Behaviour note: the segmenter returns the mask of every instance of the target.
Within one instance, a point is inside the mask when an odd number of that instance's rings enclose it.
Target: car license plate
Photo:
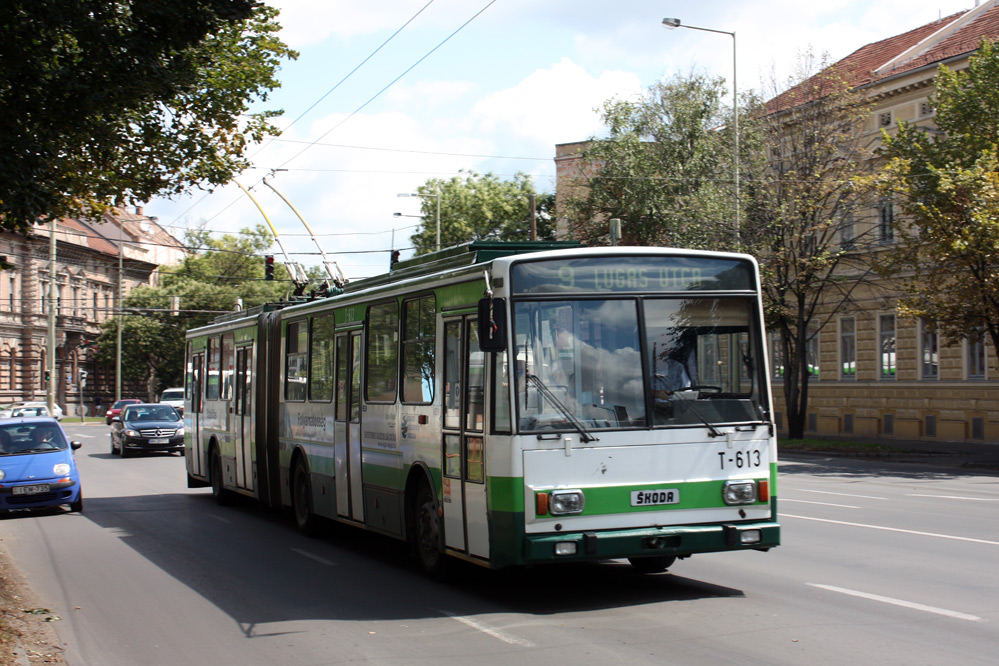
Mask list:
[[[640,490],[631,492],[631,506],[639,506],[666,505],[679,503],[679,493],[678,489],[656,489],[654,490]]]
[[[166,444],[170,441],[169,440],[168,438],[152,438],[148,440],[149,444]]]
[[[36,484],[34,485],[13,486],[12,490],[12,494],[17,495],[30,495],[50,492],[50,484]]]

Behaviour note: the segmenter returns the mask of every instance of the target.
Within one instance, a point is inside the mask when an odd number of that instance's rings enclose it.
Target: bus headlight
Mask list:
[[[757,489],[755,480],[734,480],[725,482],[723,490],[723,499],[726,505],[737,505],[752,504],[757,501]]]
[[[585,497],[582,490],[575,489],[573,490],[559,490],[551,492],[549,504],[549,510],[552,515],[566,515],[579,514],[583,512],[585,505]]]

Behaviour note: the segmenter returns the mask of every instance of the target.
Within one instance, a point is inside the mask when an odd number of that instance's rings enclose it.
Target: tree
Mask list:
[[[809,381],[817,371],[818,360],[809,353],[824,325],[847,305],[858,286],[869,283],[870,267],[864,251],[869,234],[856,232],[855,213],[865,208],[864,196],[854,188],[852,179],[868,167],[870,155],[864,128],[871,106],[862,91],[852,90],[834,67],[805,53],[789,86],[751,114],[747,129],[761,148],[751,163],[744,193],[746,206],[741,246],[759,259],[767,327],[775,337],[775,363],[782,375],[789,438],[803,438],[807,410]]]
[[[610,135],[605,139],[592,139],[583,154],[584,162],[593,166],[591,177],[581,196],[570,199],[569,209],[559,213],[570,221],[575,237],[593,244],[606,243],[608,219],[622,219],[622,240],[625,244],[638,245],[714,248],[735,246],[732,153],[731,110],[723,107],[725,80],[693,74],[655,83],[639,101],[608,100],[601,115]]]
[[[268,121],[275,112],[247,113],[251,102],[265,99],[280,84],[273,78],[281,59],[298,57],[277,38],[276,10],[253,0],[185,0],[180,2],[45,0],[7,0],[0,21],[0,146],[0,229],[24,230],[45,217],[93,215],[115,203],[120,205],[142,203],[157,195],[175,195],[193,186],[208,187],[225,183],[249,164],[243,153],[251,143],[277,131]]]
[[[900,122],[896,136],[885,134],[882,154],[887,164],[872,182],[880,193],[892,198],[904,214],[893,221],[896,241],[879,266],[881,274],[895,277],[903,293],[898,309],[904,314],[933,321],[945,342],[953,345],[968,337],[988,336],[999,359],[999,47],[986,39],[964,70],[956,71],[940,65],[931,102],[935,109],[936,130]]]
[[[554,225],[552,213],[554,206],[554,194],[537,194],[530,176],[519,172],[510,181],[502,180],[490,173],[479,175],[471,171],[464,171],[448,180],[432,179],[417,189],[422,198],[421,209],[423,224],[410,238],[419,256],[436,249],[438,194],[440,198],[440,238],[441,248],[481,239],[491,239],[507,241],[529,240],[531,215],[530,204],[533,196],[535,201],[535,216],[538,240],[550,240],[554,239]]]
[[[238,235],[225,235],[217,240],[204,231],[190,231],[186,237],[187,244],[197,250],[176,267],[161,269],[162,278],[160,287],[141,286],[131,291],[122,305],[126,314],[122,317],[122,375],[126,381],[145,382],[150,399],[164,388],[182,384],[186,330],[209,323],[222,312],[233,311],[238,300],[245,308],[281,300],[290,289],[287,271],[279,264],[275,281],[264,280],[264,253],[269,250],[273,238],[262,224],[253,229],[245,229]],[[118,318],[111,318],[104,323],[97,344],[97,361],[112,365],[116,360]],[[171,302],[173,297],[179,298],[181,309],[174,315]]]

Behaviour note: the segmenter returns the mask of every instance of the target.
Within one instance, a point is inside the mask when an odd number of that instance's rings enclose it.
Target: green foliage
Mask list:
[[[863,92],[851,90],[834,66],[807,53],[802,55],[792,79],[781,87],[774,81],[770,101],[753,110],[746,125],[747,146],[756,148],[744,171],[747,177],[742,199],[746,207],[742,228],[742,248],[759,258],[767,327],[779,338],[785,363],[783,388],[790,436],[798,438],[803,435],[808,402],[809,364],[808,346],[830,318],[850,302],[852,291],[866,282],[870,269],[860,250],[869,240],[856,232],[853,214],[865,205],[851,180],[871,162],[865,126],[871,107]]]
[[[924,317],[934,322],[946,341],[953,344],[984,330],[999,347],[999,49],[994,42],[984,41],[965,70],[954,71],[941,64],[936,81],[935,105],[937,131],[901,123],[896,136],[885,135],[883,154],[887,161],[883,171],[871,181],[881,194],[893,197],[905,215],[896,219],[896,243],[878,268],[885,276],[895,276],[905,293],[898,306],[902,313],[915,317]]]
[[[182,2],[45,0],[6,0],[0,22],[0,146],[0,229],[24,229],[44,217],[92,215],[112,204],[139,204],[157,195],[174,195],[195,186],[206,187],[223,184],[249,164],[244,154],[250,142],[258,142],[277,131],[268,121],[275,112],[248,114],[249,105],[279,85],[274,76],[282,59],[298,57],[277,38],[276,10],[252,0],[186,0]]]
[[[432,179],[418,189],[421,199],[421,212],[423,222],[419,230],[410,237],[417,254],[425,254],[436,249],[438,194],[440,198],[440,247],[447,247],[475,240],[494,239],[507,241],[530,240],[530,197],[535,196],[537,234],[539,240],[554,240],[554,194],[537,194],[530,176],[522,173],[515,174],[513,180],[502,180],[490,173],[481,175],[468,171],[446,180]]]
[[[570,220],[575,237],[593,244],[606,244],[609,218],[622,219],[622,243],[632,245],[663,245],[715,249],[735,246],[732,147],[732,111],[721,104],[726,93],[724,80],[694,74],[654,84],[639,101],[610,100],[604,104],[603,119],[610,133],[606,139],[592,139],[582,158],[593,167],[584,195],[570,198],[567,210],[559,212]]]
[[[277,264],[276,279],[271,282],[264,280],[264,255],[269,249],[273,238],[262,224],[253,229],[245,229],[239,234],[214,238],[206,232],[196,231],[187,233],[187,244],[197,249],[178,266],[161,268],[161,287],[142,286],[132,290],[124,302],[125,314],[122,318],[122,373],[125,380],[146,382],[153,378],[159,389],[180,385],[183,379],[183,362],[186,330],[209,323],[222,312],[233,311],[239,298],[245,308],[281,300],[290,288],[287,271],[281,264]],[[97,360],[114,365],[117,335],[117,317],[105,321],[97,344]],[[177,315],[171,313],[171,297],[179,297],[180,309]]]

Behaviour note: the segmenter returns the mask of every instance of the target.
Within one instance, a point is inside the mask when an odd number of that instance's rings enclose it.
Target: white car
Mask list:
[[[47,402],[43,401],[21,401],[4,406],[0,411],[0,418],[10,418],[14,416],[35,415],[41,415],[48,416],[47,407]],[[54,405],[53,415],[57,420],[61,420],[65,414],[59,405]],[[35,413],[25,414],[24,409],[33,410],[37,408],[46,408],[45,414],[33,414]]]
[[[169,388],[164,390],[160,397],[159,403],[169,405],[175,408],[179,414],[183,415],[184,407],[184,388]]]

